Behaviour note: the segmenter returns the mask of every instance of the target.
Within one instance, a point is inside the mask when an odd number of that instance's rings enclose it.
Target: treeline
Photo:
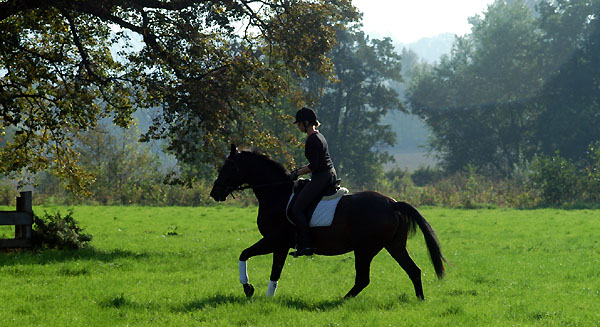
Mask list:
[[[523,0],[497,1],[482,15],[471,19],[472,33],[456,39],[451,54],[442,58],[439,64],[433,66],[423,65],[413,71],[413,80],[407,94],[411,112],[419,116],[431,129],[433,136],[430,146],[439,155],[443,169],[448,172],[457,172],[474,165],[479,173],[497,177],[509,177],[539,156],[553,156],[558,152],[562,157],[575,162],[586,160],[588,150],[600,137],[600,0],[538,1],[535,12]]]
[[[162,206],[175,205],[191,206],[206,205],[213,202],[209,197],[205,180],[197,180],[188,186],[175,183],[169,178],[178,167],[168,163],[173,160],[165,156],[164,152],[152,148],[151,144],[139,142],[140,130],[135,126],[125,129],[114,127],[105,120],[95,128],[79,135],[75,149],[79,154],[78,159],[80,167],[94,178],[92,182],[87,188],[88,192],[85,196],[76,194],[65,187],[64,181],[47,171],[40,172],[24,180],[31,185],[20,185],[15,181],[4,179],[0,184],[0,203],[7,205],[14,203],[18,188],[33,188],[35,204],[79,204],[102,205],[158,205]]]
[[[551,156],[537,156],[522,170],[514,171],[510,178],[500,178],[482,174],[477,166],[469,165],[463,170],[450,174],[440,168],[422,167],[412,172],[401,169],[388,170],[374,182],[373,189],[418,206],[426,205],[465,208],[503,207],[508,208],[534,208],[544,206],[557,206],[571,208],[598,208],[600,203],[600,141],[588,149],[586,159],[578,162],[562,157],[557,153]],[[188,185],[168,183],[173,167],[165,167],[163,158],[151,150],[148,144],[138,143],[136,129],[124,130],[121,134],[109,133],[103,126],[87,134],[79,146],[83,168],[94,173],[96,179],[90,188],[90,195],[83,199],[64,188],[58,178],[46,172],[39,173],[34,191],[35,204],[141,205],[164,206],[176,205],[187,206],[211,205],[215,203],[209,196],[212,180],[209,176]],[[4,179],[0,184],[0,205],[14,205],[16,193],[16,184]],[[244,206],[257,204],[251,191],[243,191],[230,198],[230,203]],[[355,191],[363,189],[351,180],[344,180],[344,185]]]
[[[575,161],[556,154],[549,156],[540,155],[533,158],[531,162],[521,169],[515,169],[510,177],[496,177],[480,173],[482,169],[470,164],[462,170],[450,174],[440,168],[422,167],[413,172],[400,169],[394,169],[386,173],[385,178],[380,181],[379,190],[391,195],[396,198],[418,205],[429,205],[462,208],[479,208],[492,207],[515,208],[561,207],[566,208],[600,208],[600,141],[589,147],[585,160]]]
[[[410,183],[403,184],[408,196],[416,202],[455,206],[492,205],[518,207],[530,207],[543,205],[596,206],[600,199],[599,195],[600,85],[600,1],[571,0],[567,1],[535,1],[509,0],[494,2],[483,15],[471,18],[472,33],[456,39],[450,54],[441,58],[440,63],[415,65],[411,73],[412,79],[406,93],[408,110],[423,120],[431,130],[430,150],[437,154],[440,164],[434,176],[444,176],[423,188],[412,188]]]
[[[514,171],[510,178],[500,178],[482,174],[477,166],[469,165],[463,170],[450,174],[440,168],[422,167],[412,172],[401,169],[392,169],[376,180],[373,189],[418,206],[424,205],[463,208],[484,208],[493,207],[516,208],[533,208],[549,206],[572,208],[600,208],[600,141],[588,149],[586,159],[576,162],[556,154],[549,156],[536,156],[525,169]],[[35,204],[141,205],[164,206],[176,205],[185,206],[196,206],[211,205],[215,203],[208,195],[213,182],[209,177],[200,179],[189,185],[166,183],[172,171],[162,163],[165,159],[152,152],[147,144],[139,144],[134,130],[125,130],[121,136],[106,132],[103,127],[89,133],[80,146],[82,166],[98,176],[90,189],[90,196],[82,199],[65,189],[58,178],[45,172],[40,174],[34,192]],[[14,205],[16,193],[15,185],[5,179],[0,184],[0,205]],[[257,204],[251,191],[237,192],[229,202],[244,206]],[[362,189],[350,180],[343,181],[354,192]]]
[[[584,162],[574,162],[559,155],[535,157],[526,170],[516,172],[509,178],[497,178],[481,174],[476,166],[469,166],[464,170],[450,174],[438,168],[422,167],[412,172],[401,169],[392,169],[376,180],[372,189],[418,206],[440,206],[458,208],[534,208],[550,206],[568,208],[600,208],[600,144],[589,149],[589,158]],[[119,185],[109,183],[107,179],[98,179],[93,185],[93,189],[89,197],[82,199],[64,189],[57,178],[46,173],[42,173],[34,192],[34,203],[68,205],[77,204],[100,205],[201,206],[216,204],[208,195],[213,181],[206,179],[197,181],[190,185],[168,184],[163,181],[169,176],[157,170],[152,172],[133,165],[112,165],[113,173],[123,179]],[[14,206],[16,191],[15,185],[8,181],[0,181],[0,204]],[[228,203],[244,206],[257,204],[256,199],[250,190],[235,193]],[[362,190],[349,181],[344,181],[344,185],[355,191]],[[140,174],[149,174],[141,179]]]

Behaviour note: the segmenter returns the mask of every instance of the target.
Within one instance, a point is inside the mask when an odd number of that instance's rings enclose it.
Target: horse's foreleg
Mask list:
[[[269,254],[274,252],[274,248],[273,243],[266,239],[265,237],[258,241],[258,242],[246,249],[241,252],[239,259],[239,265],[240,283],[243,285],[244,291],[247,297],[251,297],[254,293],[254,289],[253,285],[249,283],[249,280],[247,272],[247,260],[253,256]]]
[[[276,291],[278,282],[288,254],[289,248],[281,248],[274,251],[273,256],[273,261],[271,273],[270,277],[269,286],[267,290],[267,296],[275,296]]]

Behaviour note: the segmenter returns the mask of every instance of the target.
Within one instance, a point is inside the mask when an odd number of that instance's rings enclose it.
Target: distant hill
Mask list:
[[[401,52],[403,47],[405,47],[413,51],[422,59],[431,64],[438,62],[440,57],[445,54],[449,54],[455,39],[455,34],[449,33],[445,33],[435,36],[421,39],[413,43],[407,44],[396,42],[394,44],[396,48],[397,52]]]

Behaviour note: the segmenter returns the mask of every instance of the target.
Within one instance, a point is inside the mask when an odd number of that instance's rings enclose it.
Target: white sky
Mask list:
[[[368,34],[374,37],[390,37],[396,41],[406,44],[413,42],[425,37],[430,37],[445,33],[453,33],[459,35],[470,33],[470,26],[468,18],[486,11],[488,5],[493,3],[493,0],[458,0],[454,1],[448,0],[353,0],[353,4],[363,13],[363,30]]]

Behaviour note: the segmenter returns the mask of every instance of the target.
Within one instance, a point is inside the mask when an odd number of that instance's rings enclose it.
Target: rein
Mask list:
[[[246,189],[255,188],[259,188],[272,186],[281,185],[292,182],[294,181],[284,181],[272,183],[260,184],[253,185],[249,184],[243,184],[236,187],[227,187],[230,195],[235,199],[233,192],[237,191],[241,191]],[[236,161],[229,158],[227,158],[226,161],[232,162],[234,167],[239,174],[239,170],[240,171],[236,163]]]
[[[255,188],[269,187],[270,186],[282,185],[291,182],[289,181],[284,181],[280,182],[263,184],[252,185],[248,184],[242,185],[232,188],[229,192],[231,196],[235,199],[234,193],[233,192],[237,191],[241,191],[246,189]]]
[[[249,184],[241,185],[232,189],[232,191],[238,191],[253,188],[258,188],[272,186],[278,185],[282,185],[288,183],[290,183],[290,181],[283,181],[281,182],[280,182],[264,184],[251,185]]]

